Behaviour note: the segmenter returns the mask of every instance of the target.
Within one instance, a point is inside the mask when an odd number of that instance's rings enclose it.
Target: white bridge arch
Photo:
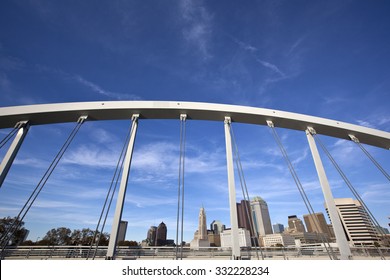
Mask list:
[[[187,114],[187,119],[223,121],[226,117],[230,117],[232,122],[267,125],[266,121],[272,121],[276,127],[305,131],[309,127],[313,127],[317,133],[334,137],[351,140],[348,135],[353,135],[358,138],[360,142],[390,150],[390,133],[349,123],[306,115],[277,110],[233,105],[207,103],[172,101],[110,101],[106,102],[88,102],[47,104],[7,107],[0,108],[0,128],[13,128],[18,121],[29,121],[30,125],[70,122],[74,122],[81,116],[88,116],[88,120],[107,120],[130,119],[133,114],[139,114],[139,119],[179,119],[180,114]]]
[[[243,106],[207,103],[172,101],[107,101],[103,102],[87,102],[47,104],[6,107],[0,108],[0,128],[13,128],[18,129],[18,133],[0,165],[0,187],[27,133],[29,126],[68,122],[85,121],[132,119],[132,132],[128,146],[122,178],[107,256],[108,260],[115,258],[115,247],[123,206],[124,199],[136,133],[139,119],[182,119],[183,115],[187,119],[200,120],[224,121],[225,131],[229,194],[232,235],[232,258],[240,258],[240,251],[238,240],[238,230],[232,150],[230,127],[231,122],[235,122],[259,125],[266,125],[296,130],[306,131],[307,136],[328,209],[330,218],[333,224],[340,253],[341,259],[348,259],[351,254],[340,222],[326,175],[313,137],[316,133],[343,139],[352,140],[385,149],[390,149],[390,133],[388,132],[339,121],[283,111]]]

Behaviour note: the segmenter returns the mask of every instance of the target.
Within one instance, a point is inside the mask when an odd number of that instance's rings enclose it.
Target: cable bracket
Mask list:
[[[351,134],[348,135],[352,141],[356,143],[360,143],[359,139],[355,136]]]
[[[268,120],[266,120],[268,127],[273,128],[274,128],[274,123],[272,121]]]
[[[133,114],[131,120],[134,121],[138,120],[140,115],[138,114]]]
[[[82,116],[80,116],[77,122],[77,123],[81,124],[85,122],[84,121],[89,117],[86,115]]]
[[[306,131],[312,135],[316,135],[317,134],[314,128],[312,127],[310,127],[308,126]]]
[[[23,121],[20,121],[16,123],[14,127],[15,129],[19,129],[27,126],[29,121],[27,120]]]

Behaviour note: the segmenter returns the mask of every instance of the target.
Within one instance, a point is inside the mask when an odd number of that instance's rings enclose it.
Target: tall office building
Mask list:
[[[261,236],[265,236],[267,234],[273,234],[270,216],[267,203],[261,197],[257,196],[252,200],[250,204],[252,209],[252,215],[256,232]]]
[[[217,220],[214,220],[210,225],[210,230],[213,231],[214,234],[219,234],[225,229],[225,225],[223,225],[221,221]]]
[[[250,231],[250,234],[251,236],[255,236],[253,231],[251,229],[251,204],[249,201],[245,200],[241,200],[241,202],[240,203],[236,203],[237,213],[238,228],[244,228]]]
[[[147,233],[147,237],[146,239],[147,245],[152,246],[156,245],[156,239],[157,227],[155,226],[151,226],[148,231]]]
[[[307,214],[303,216],[306,226],[307,231],[312,233],[316,232],[317,233],[323,233],[329,238],[332,236],[327,223],[325,219],[325,217],[323,213],[315,213],[313,214]]]
[[[305,232],[306,232],[304,225],[301,219],[297,218],[297,216],[295,215],[290,215],[292,216],[288,216],[288,232],[292,233]]]
[[[348,241],[355,246],[374,245],[375,242],[379,242],[378,236],[369,216],[365,210],[361,205],[360,202],[351,198],[340,198],[338,199],[334,199],[342,225],[346,234]]]
[[[284,225],[282,224],[277,223],[273,225],[273,232],[276,233],[283,233],[284,231]]]
[[[167,235],[167,228],[165,224],[166,223],[161,222],[157,228],[156,233],[156,238],[155,245],[158,246],[162,246],[166,245]]]
[[[197,232],[194,235],[194,239],[190,242],[190,247],[196,249],[196,248],[205,247],[210,247],[210,243],[208,239],[208,236],[206,224],[206,215],[204,207],[202,206],[199,213],[198,222],[198,228]]]

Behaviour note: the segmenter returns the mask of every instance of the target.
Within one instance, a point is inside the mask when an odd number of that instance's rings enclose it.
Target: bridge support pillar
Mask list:
[[[239,241],[238,236],[239,232],[238,227],[237,211],[236,204],[236,195],[234,173],[234,167],[232,149],[232,143],[230,126],[231,124],[231,117],[225,117],[224,126],[225,130],[226,152],[227,165],[228,183],[229,193],[230,215],[231,229],[232,251],[232,259],[241,259]]]
[[[28,131],[29,127],[28,121],[22,121],[17,123],[15,127],[19,129],[15,138],[9,148],[0,165],[0,187],[1,187],[11,166]]]
[[[117,201],[112,227],[107,252],[106,259],[111,260],[115,259],[116,248],[119,231],[120,223],[122,216],[123,209],[126,192],[131,163],[136,135],[138,125],[138,121],[139,115],[135,113],[132,117],[132,126],[130,134],[130,137],[125,156],[121,180]]]
[[[322,189],[331,222],[332,223],[340,253],[340,259],[347,260],[351,258],[351,253],[349,245],[337,210],[334,199],[323,165],[313,136],[317,132],[311,127],[307,127],[306,133],[309,144],[319,179]]]

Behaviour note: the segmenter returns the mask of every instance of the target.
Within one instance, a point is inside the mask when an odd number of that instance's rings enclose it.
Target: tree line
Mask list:
[[[2,240],[12,232],[9,230],[14,228],[18,224],[8,245],[15,246],[20,245],[24,245],[28,246],[32,245],[43,246],[53,246],[78,245],[87,246],[99,242],[99,246],[107,246],[109,241],[109,233],[101,233],[98,231],[95,236],[95,231],[88,228],[78,229],[72,230],[65,227],[60,227],[49,230],[41,240],[34,241],[30,240],[25,240],[29,231],[23,227],[25,223],[16,218],[6,217],[1,219],[0,220],[0,239]],[[117,244],[121,246],[136,246],[139,244],[134,241],[122,241]]]

